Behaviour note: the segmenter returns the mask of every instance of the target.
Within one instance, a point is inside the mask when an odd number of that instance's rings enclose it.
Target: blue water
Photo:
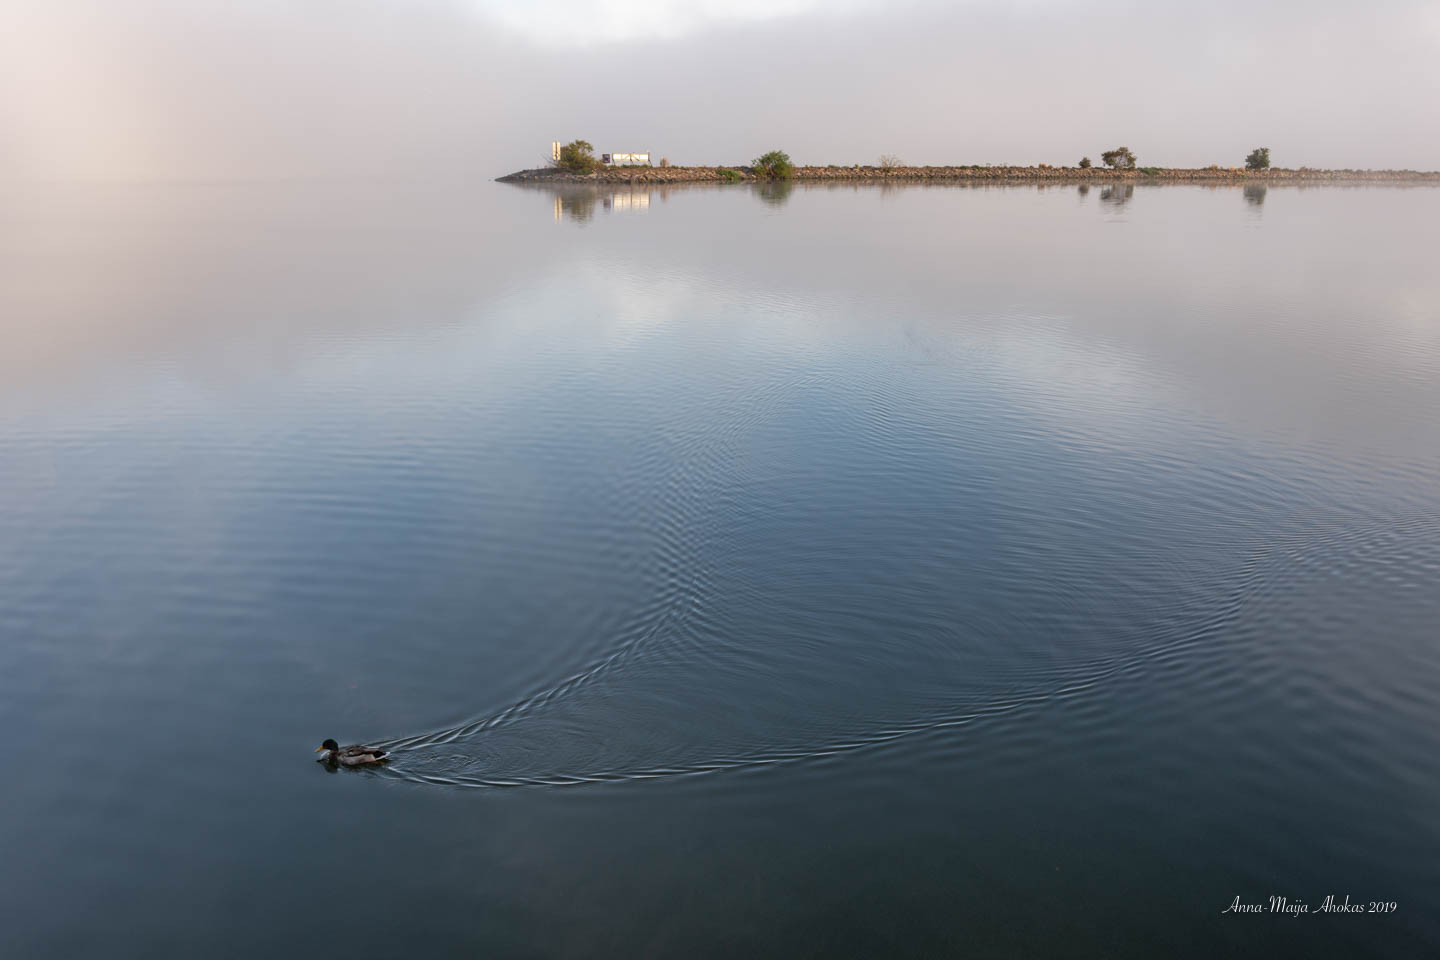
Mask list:
[[[3,187],[0,207],[0,715],[8,770],[0,797],[0,956],[1195,956],[1423,956],[1440,942],[1440,270],[1440,191],[1432,188],[626,188],[554,192],[484,182]],[[327,772],[310,751],[326,737],[386,745],[395,759],[385,770]],[[1327,896],[1396,904],[1383,914],[1315,914]],[[1308,905],[1310,916],[1268,912],[1270,896]],[[1267,913],[1225,913],[1237,898]]]

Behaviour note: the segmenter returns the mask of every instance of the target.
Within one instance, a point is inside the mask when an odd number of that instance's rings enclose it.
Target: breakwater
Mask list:
[[[843,166],[795,166],[794,181],[956,182],[1171,183],[1235,183],[1424,182],[1440,184],[1440,171],[1277,168],[1260,171],[1215,166],[1203,168],[1139,168],[1127,170],[1047,166]],[[552,168],[519,171],[496,179],[504,183],[653,183],[734,182],[761,180],[748,166],[607,167],[585,175]]]

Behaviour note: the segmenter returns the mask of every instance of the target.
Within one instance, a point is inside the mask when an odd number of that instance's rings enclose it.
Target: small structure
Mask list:
[[[602,154],[602,162],[608,165],[616,166],[639,165],[649,166],[650,162],[650,153],[620,153]]]

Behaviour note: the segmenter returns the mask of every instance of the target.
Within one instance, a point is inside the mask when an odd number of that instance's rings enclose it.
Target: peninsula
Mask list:
[[[800,181],[934,182],[1011,183],[1238,183],[1409,182],[1440,183],[1440,171],[1279,168],[1251,170],[1240,167],[1170,168],[1142,167],[1127,169],[1039,166],[958,165],[954,166],[835,166],[795,166],[789,179]],[[772,178],[748,165],[728,166],[635,166],[601,167],[585,174],[555,167],[524,170],[497,178],[500,182],[543,184],[654,183],[765,181]]]

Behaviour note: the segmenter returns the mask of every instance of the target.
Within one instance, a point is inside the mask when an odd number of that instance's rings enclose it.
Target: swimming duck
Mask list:
[[[331,764],[337,764],[350,767],[376,764],[384,762],[388,759],[388,752],[382,749],[360,745],[349,745],[342,747],[333,739],[327,739],[314,751],[322,754],[316,761]]]

